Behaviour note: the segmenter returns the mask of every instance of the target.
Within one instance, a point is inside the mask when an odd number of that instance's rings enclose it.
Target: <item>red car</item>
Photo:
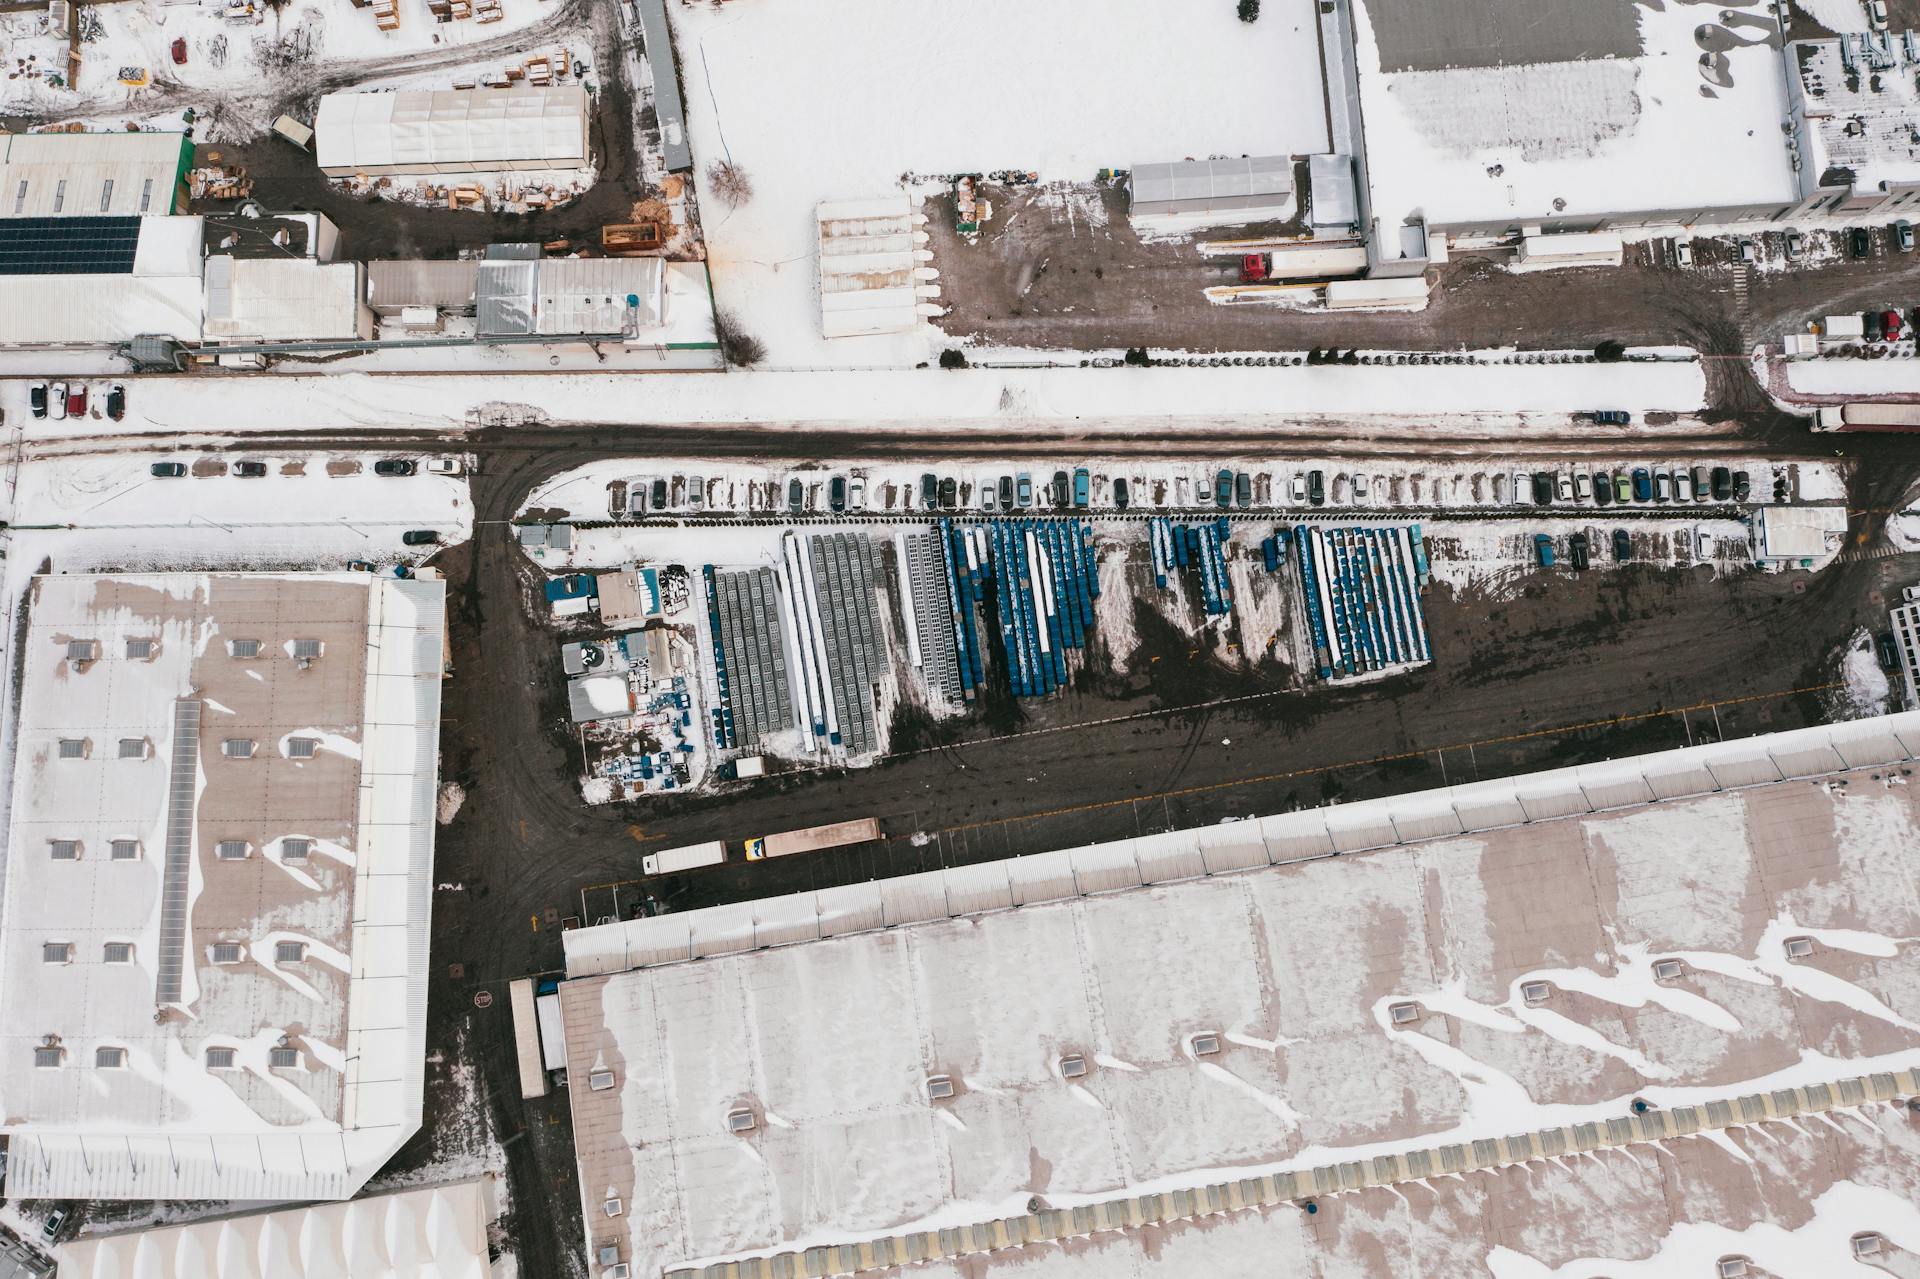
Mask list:
[[[1886,341],[1891,342],[1900,340],[1902,325],[1902,318],[1898,310],[1887,310],[1883,316],[1883,321]]]
[[[170,51],[172,60],[175,65],[186,65],[188,58],[188,46],[185,37],[179,37],[172,42]]]
[[[85,417],[87,409],[87,389],[84,383],[76,383],[71,385],[68,391],[66,407],[68,417]]]

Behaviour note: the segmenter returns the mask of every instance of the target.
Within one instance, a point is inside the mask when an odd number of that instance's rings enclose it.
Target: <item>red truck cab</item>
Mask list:
[[[1243,254],[1240,271],[1240,277],[1243,283],[1256,283],[1266,281],[1268,273],[1266,255],[1259,253]]]

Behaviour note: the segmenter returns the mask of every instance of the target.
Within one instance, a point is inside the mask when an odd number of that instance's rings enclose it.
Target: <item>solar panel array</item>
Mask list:
[[[30,217],[0,219],[0,275],[77,274],[125,274],[133,271],[142,220],[137,217]]]

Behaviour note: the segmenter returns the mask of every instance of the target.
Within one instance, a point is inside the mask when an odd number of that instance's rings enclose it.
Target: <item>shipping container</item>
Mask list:
[[[549,1090],[540,1045],[540,1037],[532,979],[522,978],[510,983],[510,998],[522,1099],[529,1099],[544,1096]]]
[[[877,819],[868,818],[824,825],[749,839],[746,843],[746,856],[749,861],[819,851],[877,840],[882,837]]]
[[[542,1058],[545,1069],[550,1072],[566,1070],[566,1060],[562,1015],[559,996],[556,992],[538,995],[535,1002]]]

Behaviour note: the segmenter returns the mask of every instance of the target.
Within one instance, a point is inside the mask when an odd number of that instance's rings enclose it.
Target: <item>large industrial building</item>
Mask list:
[[[1920,1136],[1900,1100],[1920,1094],[1920,793],[1909,782],[1920,751],[1920,715],[1905,714],[568,932],[560,998],[591,1273],[752,1277],[857,1273],[922,1262],[935,1275],[1216,1275],[1807,1274],[1920,1242]]]
[[[0,1041],[0,1128],[9,1138],[4,1189],[11,1198],[320,1200],[349,1198],[421,1124],[445,583],[342,573],[34,577],[17,661],[20,677],[0,964],[8,1017]]]
[[[150,217],[185,211],[192,140],[181,132],[122,131],[78,133],[61,131],[32,134],[0,134],[0,218]]]

